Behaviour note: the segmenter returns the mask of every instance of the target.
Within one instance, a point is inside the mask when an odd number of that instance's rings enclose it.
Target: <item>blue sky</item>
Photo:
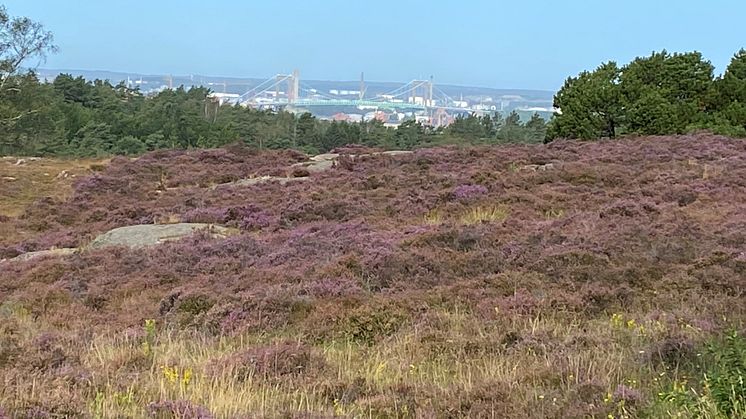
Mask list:
[[[491,87],[557,90],[566,77],[610,59],[623,62],[655,50],[683,51],[700,50],[722,72],[735,51],[746,46],[742,20],[746,13],[744,0],[623,0],[619,1],[543,0],[528,1],[476,0],[380,0],[370,1],[342,0],[210,0],[129,0],[5,0],[4,4],[12,15],[26,15],[46,25],[55,35],[60,53],[49,58],[44,67],[53,68],[109,70],[155,74],[199,74],[229,76],[266,77],[298,68],[305,79],[356,80],[362,70],[370,81],[402,81],[434,75],[436,82]]]

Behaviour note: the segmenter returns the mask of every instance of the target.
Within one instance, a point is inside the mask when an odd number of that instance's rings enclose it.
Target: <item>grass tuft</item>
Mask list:
[[[460,216],[459,221],[461,225],[471,225],[489,222],[496,222],[505,220],[508,217],[509,211],[506,206],[495,206],[485,207],[477,206],[479,207],[472,208],[468,210]]]

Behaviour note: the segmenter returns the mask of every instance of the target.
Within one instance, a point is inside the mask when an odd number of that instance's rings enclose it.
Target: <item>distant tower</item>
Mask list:
[[[359,99],[362,100],[364,99],[365,93],[365,89],[364,72],[361,72],[360,85]]]
[[[427,114],[429,118],[431,125],[433,122],[433,116],[434,118],[433,109],[434,105],[433,100],[434,78],[431,74],[428,86],[428,97],[425,105]]]
[[[291,87],[288,94],[289,103],[294,103],[299,97],[300,87],[299,89],[300,78],[298,69],[293,71],[291,82]]]
[[[433,105],[433,92],[434,86],[433,82],[434,78],[431,74],[429,82],[428,105],[428,106],[432,107]]]

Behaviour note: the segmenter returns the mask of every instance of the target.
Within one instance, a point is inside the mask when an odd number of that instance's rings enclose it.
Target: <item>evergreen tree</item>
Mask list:
[[[554,97],[554,107],[560,109],[560,113],[552,120],[548,129],[548,137],[553,138],[561,137],[568,138],[593,139],[603,137],[615,138],[622,117],[620,87],[620,70],[615,62],[607,62],[591,72],[582,72],[579,76],[568,78],[562,87]]]

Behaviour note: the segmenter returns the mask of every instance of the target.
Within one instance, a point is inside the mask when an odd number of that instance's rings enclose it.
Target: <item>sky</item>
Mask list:
[[[670,52],[701,51],[722,73],[733,54],[746,45],[742,20],[746,13],[745,0],[533,0],[379,0],[371,1],[349,0],[126,0],[7,0],[3,2],[11,15],[27,16],[45,25],[54,35],[60,51],[41,65],[45,68],[119,71],[148,74],[195,74],[234,77],[266,77],[299,69],[302,79],[329,80],[357,80],[363,70],[367,80],[403,82],[433,76],[436,83],[492,87],[557,90],[567,77],[610,60],[622,63],[664,48]]]

